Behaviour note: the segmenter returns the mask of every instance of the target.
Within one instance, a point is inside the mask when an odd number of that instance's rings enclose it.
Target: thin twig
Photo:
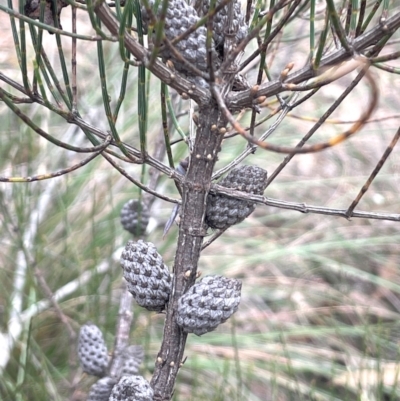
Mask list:
[[[378,102],[378,88],[376,83],[369,72],[366,72],[366,78],[368,79],[371,89],[370,101],[368,107],[360,117],[358,121],[354,125],[344,132],[341,133],[330,139],[329,141],[303,147],[291,147],[274,145],[268,142],[259,141],[247,133],[234,118],[224,102],[218,89],[215,85],[211,86],[213,94],[218,103],[219,107],[233,127],[250,143],[254,144],[264,149],[280,153],[296,154],[313,153],[318,152],[322,150],[336,145],[347,139],[359,131],[372,114]],[[346,67],[344,72],[344,74],[335,75],[339,70],[334,72],[332,76],[318,83],[318,87],[326,84],[348,73]],[[363,69],[367,70],[369,66],[367,62]],[[299,86],[298,89],[303,90],[303,86]]]
[[[108,156],[107,154],[103,153],[103,157],[117,170],[130,181],[143,190],[155,196],[168,202],[180,204],[182,200],[172,198],[158,192],[141,183],[140,181],[134,178],[124,169],[115,162],[112,157]],[[176,175],[178,175],[177,172]]]
[[[0,374],[8,362],[15,343],[21,335],[24,324],[33,317],[46,310],[53,304],[46,298],[31,305],[26,309],[17,314],[13,313],[10,317],[7,327],[7,333],[0,332],[0,347],[3,351],[0,354]],[[66,284],[53,293],[53,301],[59,302],[67,297],[92,280],[95,275],[102,275],[110,270],[113,266],[110,262],[110,258],[107,258],[92,269],[83,273],[76,279]],[[46,186],[46,190],[42,195],[42,199],[39,204],[39,214],[35,213],[31,214],[31,220],[37,223],[42,209],[46,208],[52,192],[57,186],[53,180],[51,184]],[[118,262],[123,249],[119,248],[112,254],[111,259],[116,263]],[[15,273],[19,279],[23,279],[24,276],[19,268]],[[27,231],[26,235],[32,235],[31,231]],[[18,282],[18,289],[20,284]]]
[[[217,179],[240,163],[242,161],[248,156],[255,153],[257,146],[253,144],[248,144],[245,150],[230,163],[213,174],[213,180]],[[260,136],[259,140],[262,141],[269,137],[277,128],[282,122],[286,116],[289,111],[291,110],[292,106],[288,104],[281,112],[275,122],[269,127],[267,131]]]
[[[109,376],[117,380],[121,369],[122,362],[124,355],[124,351],[129,344],[129,336],[131,325],[133,320],[132,303],[133,298],[131,294],[127,289],[125,281],[123,281],[121,296],[116,327],[113,355],[109,371]]]
[[[72,74],[72,92],[73,96],[72,103],[72,110],[74,113],[77,109],[77,65],[76,52],[77,46],[76,37],[72,37],[72,52],[71,56]],[[72,6],[72,30],[75,35],[76,33],[76,8]]]
[[[34,269],[34,274],[38,281],[39,285],[43,291],[53,307],[60,320],[65,326],[67,329],[71,344],[72,344],[76,338],[76,333],[69,322],[69,320],[63,312],[60,307],[58,302],[54,298],[54,294],[49,287],[41,270],[37,266]]]
[[[159,79],[175,89],[180,93],[186,93],[199,104],[207,104],[210,100],[209,94],[205,91],[197,87],[193,87],[192,83],[181,76],[169,70],[167,66],[156,59],[150,69]],[[95,7],[95,11],[104,24],[114,35],[118,35],[119,27],[119,23],[108,6],[103,3],[97,3]],[[134,56],[138,60],[143,61],[147,65],[150,58],[150,53],[133,38],[129,33],[125,32],[124,38],[126,47]]]
[[[269,97],[282,92],[283,90],[282,82],[279,79],[274,81],[262,84],[256,93],[252,93],[251,89],[240,92],[231,92],[225,100],[228,108],[232,111],[241,110],[247,107],[251,107],[253,98],[263,96]],[[370,46],[378,42],[384,37],[396,31],[400,26],[400,11],[386,20],[386,28],[379,24],[355,39],[352,45],[354,51],[360,54]],[[289,83],[300,84],[318,75],[311,64],[288,75],[284,83]],[[321,59],[320,67],[325,67],[334,65],[338,65],[351,57],[351,52],[346,52],[343,48],[330,53]]]
[[[201,246],[201,251],[202,251],[210,245],[226,231],[228,229],[221,229],[217,231],[216,231],[210,239],[203,243],[202,248]]]
[[[21,334],[24,326],[28,319],[24,319],[24,312],[22,312],[23,298],[23,292],[25,285],[28,266],[22,248],[17,253],[13,284],[13,290],[10,299],[10,305],[9,320],[7,326],[7,333],[0,332],[0,348],[2,351],[0,354],[0,374],[8,363],[15,342]],[[39,225],[46,215],[46,211],[53,195],[57,187],[56,181],[54,180],[48,184],[38,199],[36,208],[30,213],[30,217],[25,227],[24,233],[21,239],[26,249],[31,250]]]
[[[42,23],[37,20],[34,20],[18,12],[0,4],[0,10],[3,11],[12,16],[30,24],[49,31],[50,32],[59,34],[64,36],[71,37],[76,37],[77,39],[89,41],[99,41],[104,39],[100,36],[94,35],[90,36],[71,33],[55,27]],[[113,41],[117,41],[117,38],[108,38],[108,40]]]
[[[233,190],[219,185],[213,184],[210,190],[210,193],[225,195],[234,198],[274,207],[282,209],[292,210],[307,214],[309,213],[314,214],[319,214],[340,217],[342,217],[348,220],[347,209],[339,209],[317,206],[275,199]],[[400,214],[386,213],[357,211],[352,213],[351,217],[358,218],[375,219],[379,220],[400,221]]]
[[[101,150],[94,153],[80,162],[74,165],[64,169],[61,169],[55,172],[24,177],[14,176],[10,177],[6,177],[0,176],[0,182],[18,183],[23,182],[29,182],[40,181],[55,178],[67,174],[80,168],[87,164],[98,156],[98,155],[102,153],[104,149],[108,146],[111,140],[111,135],[106,140]]]
[[[353,212],[355,208],[360,201],[363,196],[367,191],[373,181],[376,177],[383,166],[385,162],[393,150],[400,137],[400,127],[396,133],[391,142],[387,148],[376,166],[366,182],[361,189],[359,193],[352,203],[348,209],[346,213],[349,218],[353,216]]]
[[[301,140],[295,147],[302,147],[311,137],[323,124],[327,119],[337,108],[343,101],[353,90],[357,84],[361,81],[365,74],[365,70],[362,70],[346,89],[335,101],[312,128],[309,131]],[[288,154],[281,163],[269,177],[266,183],[267,188],[296,154]]]

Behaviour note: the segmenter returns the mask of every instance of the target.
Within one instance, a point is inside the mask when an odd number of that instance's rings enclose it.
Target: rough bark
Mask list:
[[[197,129],[195,141],[191,155],[188,170],[182,186],[182,204],[179,228],[179,234],[174,266],[174,287],[168,306],[161,349],[157,357],[155,370],[151,384],[155,392],[154,401],[165,401],[171,399],[177,374],[183,362],[184,349],[187,336],[176,324],[175,316],[178,300],[195,281],[202,243],[205,235],[204,219],[207,195],[209,191],[212,173],[223,136],[214,128],[225,126],[225,122],[215,103],[211,104],[209,108],[200,110],[199,120],[200,124]]]

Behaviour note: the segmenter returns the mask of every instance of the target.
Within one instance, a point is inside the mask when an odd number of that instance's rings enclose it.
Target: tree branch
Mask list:
[[[213,125],[220,127],[226,125],[215,103],[199,110],[199,120],[202,124],[198,126],[194,145],[185,179],[182,184],[182,204],[178,243],[175,259],[173,292],[168,305],[162,345],[157,357],[156,366],[151,384],[154,390],[154,401],[168,400],[172,397],[175,381],[179,370],[183,363],[183,354],[187,336],[176,324],[175,316],[178,300],[189,288],[195,281],[203,238],[206,234],[203,224],[206,206],[207,197],[210,185],[212,173],[223,136],[219,134],[217,130],[211,131]]]
[[[130,51],[135,58],[143,62],[146,67],[148,67],[151,72],[161,80],[176,90],[180,94],[184,93],[194,100],[200,105],[206,105],[210,103],[210,95],[205,91],[197,87],[187,80],[178,74],[168,69],[167,66],[158,60],[155,60],[150,66],[149,61],[151,55],[146,48],[140,45],[138,41],[132,36],[129,33],[125,32],[124,39],[126,48]],[[109,7],[104,3],[100,3],[95,6],[95,11],[101,20],[113,35],[118,35],[119,29],[119,23]]]
[[[216,193],[226,195],[238,199],[252,201],[256,203],[283,209],[292,210],[307,214],[310,213],[327,215],[341,217],[345,218],[349,221],[349,217],[347,213],[347,209],[338,209],[309,205],[303,203],[299,203],[275,199],[258,195],[254,195],[244,192],[238,191],[214,184],[210,189],[210,193]],[[400,221],[400,214],[356,211],[352,213],[351,217],[393,221]]]
[[[251,89],[239,92],[231,92],[225,99],[227,106],[231,111],[238,111],[244,108],[248,108],[252,107],[254,99],[261,96],[271,97],[285,91],[285,84],[299,84],[317,76],[319,71],[314,70],[311,64],[289,75],[284,82],[279,79],[260,85],[258,92]],[[351,57],[356,53],[362,53],[370,46],[375,44],[385,36],[393,34],[400,26],[400,12],[387,19],[384,26],[379,24],[369,31],[355,39],[353,43],[353,52],[346,51],[342,48],[322,58],[320,68],[339,64]]]

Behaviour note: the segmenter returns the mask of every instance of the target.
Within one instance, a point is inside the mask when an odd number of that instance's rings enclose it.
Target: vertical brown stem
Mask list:
[[[162,345],[157,358],[155,371],[151,383],[154,390],[154,401],[166,401],[171,399],[177,374],[182,364],[184,350],[187,334],[183,333],[176,323],[175,316],[178,300],[195,281],[202,243],[205,235],[205,229],[203,224],[207,197],[210,186],[212,173],[220,148],[222,137],[217,128],[226,125],[216,105],[212,104],[207,108],[199,109],[199,118],[200,124],[197,129],[195,141],[186,177],[182,187],[182,201],[181,216],[178,241],[174,267],[174,290],[168,305]],[[184,275],[190,270],[190,276]]]

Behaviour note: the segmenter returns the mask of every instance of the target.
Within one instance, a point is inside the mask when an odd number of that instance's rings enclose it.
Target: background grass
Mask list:
[[[399,222],[359,219],[346,220],[320,215],[305,215],[292,211],[260,206],[241,224],[230,229],[203,252],[199,263],[203,275],[220,274],[241,279],[243,283],[241,306],[235,316],[215,331],[199,337],[190,334],[186,351],[187,360],[179,374],[174,400],[275,400],[399,400],[400,278]],[[89,320],[97,324],[103,332],[108,346],[112,350],[122,279],[118,259],[123,246],[130,237],[119,225],[119,212],[125,201],[139,196],[139,190],[99,158],[78,171],[52,180],[26,184],[0,183],[0,338],[5,345],[9,334],[15,335],[0,381],[0,399],[5,400],[83,400],[94,379],[83,374],[77,363],[75,339],[69,328],[77,333],[81,324]],[[358,135],[341,145],[317,154],[297,155],[267,189],[266,197],[336,208],[347,208],[378,161],[399,125],[398,75],[375,71],[380,90],[379,106],[373,117],[380,120],[368,124]],[[57,170],[81,161],[81,156],[56,147],[40,138],[0,103],[0,174],[4,176],[25,176]],[[79,109],[86,121],[107,130],[107,121],[103,109],[95,57],[96,43],[86,42],[78,45]],[[349,79],[343,79],[327,87],[292,113],[302,118],[287,117],[272,139],[280,144],[295,144],[312,125],[307,119],[318,118],[348,85]],[[396,148],[359,206],[360,210],[399,213],[399,163]],[[162,334],[163,316],[147,312],[135,305],[131,342],[145,347],[145,360],[140,373],[150,378]],[[306,60],[308,35],[300,36],[308,24],[304,14],[285,30],[270,73],[275,76],[292,60],[300,69]],[[161,232],[173,206],[157,199],[152,207],[148,240],[154,243],[168,265],[172,267],[177,233],[175,226],[163,241]],[[35,105],[19,105],[39,126],[58,138],[75,145],[88,146],[82,133],[42,107]],[[117,125],[124,142],[139,147],[136,71],[131,69],[126,97]],[[0,54],[0,71],[20,81],[7,15],[0,13],[4,33]],[[152,76],[150,86],[148,124],[149,152],[153,152],[161,128],[158,81]],[[116,45],[105,44],[107,76],[112,106],[116,103],[119,93],[122,66]],[[365,106],[368,93],[364,84],[360,84],[332,117],[337,122],[355,120]],[[224,142],[217,168],[222,168],[247,146],[239,136]],[[272,173],[284,156],[258,150],[245,163],[260,165]],[[325,124],[315,139],[320,141],[343,130],[344,124]],[[54,38],[44,32],[45,47],[58,72]],[[68,324],[63,322],[40,283],[40,276],[45,280]],[[173,184],[163,176],[158,189],[169,196],[179,196]],[[177,114],[187,111],[189,104],[171,93]],[[185,145],[181,142],[173,147],[175,163],[187,155]],[[82,12],[79,27],[81,33],[92,32]],[[129,172],[136,177],[140,177],[141,167],[129,165]],[[179,122],[188,133],[188,118],[184,113]],[[63,24],[68,30],[69,12],[63,11]],[[258,134],[264,132],[272,122],[267,122],[257,129]],[[68,59],[69,40],[64,38],[65,52]],[[263,108],[260,118],[268,112]]]

